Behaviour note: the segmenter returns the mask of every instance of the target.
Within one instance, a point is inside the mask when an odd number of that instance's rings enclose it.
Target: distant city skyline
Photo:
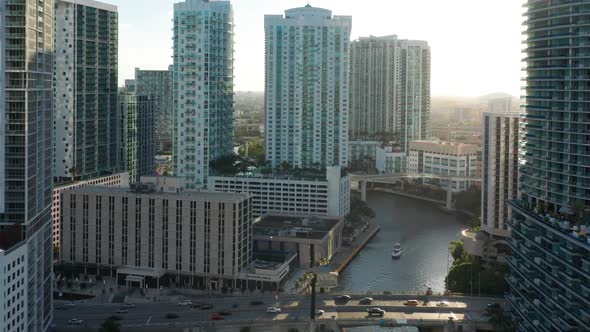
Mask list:
[[[310,5],[332,10],[335,15],[353,15],[351,39],[372,35],[379,36],[395,34],[402,38],[426,40],[432,48],[432,96],[477,96],[498,92],[505,92],[516,96],[520,95],[521,80],[521,62],[522,0],[499,0],[491,2],[484,0],[456,0],[448,3],[435,0],[421,0],[386,2],[378,0],[355,1],[311,0]],[[119,6],[120,31],[119,48],[119,84],[123,85],[124,79],[133,78],[135,66],[144,69],[167,69],[172,62],[172,21],[173,5],[179,0],[106,0],[105,2]],[[306,5],[307,0],[233,0],[235,23],[235,91],[264,91],[264,14],[283,14],[285,10]]]

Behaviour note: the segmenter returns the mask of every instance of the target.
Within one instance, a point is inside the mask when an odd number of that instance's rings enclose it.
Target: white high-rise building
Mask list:
[[[482,158],[483,174],[481,219],[481,228],[492,236],[509,237],[510,233],[506,221],[511,217],[511,210],[508,204],[509,200],[517,199],[518,194],[519,136],[519,122],[520,118],[518,113],[500,113],[486,112],[483,116],[484,131],[483,140],[483,154]]]
[[[48,330],[52,319],[52,270],[51,207],[52,171],[53,92],[52,87],[54,56],[54,0],[7,1],[0,0],[0,90],[0,138],[0,175],[0,256],[0,331],[7,332],[25,331],[35,332]]]
[[[308,6],[286,10],[285,15],[265,15],[265,33],[266,47],[265,52],[266,72],[265,76],[266,120],[266,156],[274,168],[286,161],[293,167],[308,168],[324,168],[328,166],[346,166],[348,155],[349,65],[349,49],[352,20],[351,16],[332,16],[332,11]]]
[[[173,67],[174,103],[174,132],[173,136],[174,156],[174,175],[188,179],[192,188],[201,188],[206,186],[210,161],[233,153],[233,112],[234,108],[233,93],[233,11],[229,1],[188,0],[174,4],[174,63]]]
[[[429,138],[430,112],[430,48],[427,42],[421,41],[398,39],[396,35],[378,37],[362,37],[351,43],[350,59],[351,63],[350,110],[350,133],[353,140],[378,140],[387,141],[398,140],[403,150],[407,152],[408,142],[415,140],[424,140]]]
[[[59,183],[95,178],[115,173],[119,165],[118,81],[118,15],[116,6],[92,0],[55,0],[55,47],[54,94],[55,98],[54,121],[55,130],[53,140],[54,149],[53,172],[54,180]]]

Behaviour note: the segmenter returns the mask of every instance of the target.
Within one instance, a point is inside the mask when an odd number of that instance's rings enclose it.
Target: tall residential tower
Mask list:
[[[331,11],[308,6],[287,10],[284,15],[265,15],[266,53],[265,95],[266,101],[266,156],[274,168],[286,161],[293,167],[308,168],[324,168],[328,166],[346,166],[348,155],[349,65],[349,46],[352,20],[350,16],[333,16]]]
[[[521,182],[522,200],[512,201],[511,236],[510,274],[507,279],[510,285],[510,292],[507,297],[520,331],[590,331],[590,223],[588,218],[590,205],[590,114],[588,110],[590,78],[590,46],[587,42],[590,26],[586,24],[590,19],[590,6],[588,1],[555,0],[549,1],[528,0],[525,5],[526,67],[526,86],[521,153]]]
[[[55,101],[54,120],[55,124],[54,147],[54,178],[56,182],[68,182],[73,180],[88,179],[114,173],[117,169],[119,152],[117,103],[118,81],[118,20],[117,7],[91,0],[56,0],[55,13],[55,37],[56,53],[54,81]]]
[[[2,125],[0,143],[0,191],[0,264],[0,331],[47,331],[52,319],[52,245],[51,238],[52,166],[53,92],[52,88],[54,53],[54,0],[0,1],[0,72],[3,76],[0,80],[0,102],[0,121]]]
[[[234,108],[233,89],[233,11],[229,1],[188,0],[174,4],[174,70],[173,77],[174,95],[174,175],[188,179],[191,188],[201,188],[206,186],[209,173],[209,163],[218,158],[233,153],[233,112]]]
[[[351,44],[350,59],[351,63],[350,112],[350,135],[353,140],[369,140],[398,141],[405,152],[410,141],[428,139],[430,116],[430,49],[426,41],[400,40],[395,35],[380,37],[362,37]]]

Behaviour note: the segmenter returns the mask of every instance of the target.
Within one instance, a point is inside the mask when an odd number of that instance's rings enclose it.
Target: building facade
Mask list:
[[[509,261],[511,269],[507,279],[510,285],[510,292],[506,297],[510,304],[512,314],[520,330],[551,331],[590,331],[590,250],[588,211],[590,203],[590,115],[587,108],[590,58],[585,57],[590,48],[584,41],[590,29],[585,23],[590,17],[590,8],[587,2],[573,2],[564,0],[546,1],[528,0],[525,5],[526,80],[524,110],[521,139],[521,200],[511,202],[512,216],[510,220],[512,257]]]
[[[117,97],[118,91],[118,18],[117,7],[91,0],[56,0],[55,11],[55,36],[56,54],[54,80],[55,109],[54,114],[55,127],[54,144],[54,178],[57,183],[88,179],[115,173],[119,164]]]
[[[253,195],[253,216],[258,217],[268,213],[282,213],[317,216],[345,217],[350,211],[350,179],[348,175],[342,175],[340,167],[327,167],[326,177],[310,178],[268,177],[262,176],[240,177],[210,177],[210,184],[209,189],[219,192],[228,192],[249,193]]]
[[[481,228],[492,236],[507,238],[510,234],[506,222],[510,218],[511,210],[508,201],[518,198],[519,139],[520,129],[520,115],[516,113],[498,113],[486,112],[483,116],[484,127],[482,165],[483,169],[482,194]]]
[[[233,112],[234,108],[233,89],[233,11],[229,1],[188,0],[174,4],[174,77],[174,175],[189,179],[194,188],[206,187],[210,161],[233,153]]]
[[[121,164],[119,168],[128,171],[130,183],[134,183],[139,182],[142,176],[149,176],[155,173],[156,142],[155,139],[156,117],[158,110],[158,105],[156,100],[152,96],[148,96],[125,93],[119,94],[119,102],[121,121],[120,127],[121,131],[120,138],[121,136]]]
[[[241,270],[249,265],[252,259],[252,198],[246,194],[237,194],[185,191],[165,185],[157,189],[155,183],[145,183],[132,190],[100,187],[81,187],[62,192],[62,245],[60,253],[61,261],[81,266],[89,266],[100,269],[101,273],[117,274],[119,282],[140,282],[151,287],[158,287],[161,278],[167,276],[176,282],[197,287],[237,287],[236,282]]]
[[[129,187],[129,174],[125,172],[88,180],[80,181],[73,183],[56,186],[53,189],[53,200],[51,212],[53,223],[53,247],[59,247],[61,242],[61,192],[83,186],[101,186],[123,188]]]
[[[293,167],[306,168],[324,168],[328,166],[346,166],[348,155],[349,65],[349,47],[352,20],[350,16],[332,16],[332,11],[308,6],[287,10],[284,15],[265,15],[265,56],[266,158],[270,161],[273,168],[286,161]]]
[[[402,174],[407,172],[408,159],[406,153],[398,151],[392,147],[388,146],[382,147],[381,146],[376,148],[376,158],[375,167],[377,171],[381,174]]]
[[[473,181],[467,178],[476,178],[477,158],[477,146],[469,144],[437,141],[415,141],[409,143],[408,166],[408,173],[414,173],[439,175],[453,177],[464,178],[466,179],[452,180],[450,182],[452,192],[458,192],[463,191],[469,188]],[[431,183],[438,183],[441,187],[446,188],[449,180],[442,179]]]
[[[160,152],[171,152],[173,148],[173,110],[173,71],[172,66],[167,70],[144,70],[137,68],[135,70],[136,95],[141,95],[150,96],[157,101],[158,107],[158,112],[156,118],[157,125],[156,130],[156,149]]]
[[[1,56],[0,65],[3,76],[1,80],[3,103],[0,107],[2,126],[0,144],[1,163],[0,183],[4,183],[0,203],[3,207],[0,211],[0,260],[3,289],[0,299],[2,306],[0,313],[0,331],[47,331],[52,319],[52,269],[51,214],[52,166],[53,94],[52,86],[54,55],[54,2],[50,0],[31,1],[0,1],[0,47],[4,52]],[[10,278],[10,298],[7,287]],[[8,263],[12,269],[8,273]]]
[[[362,140],[373,139],[389,141],[394,140],[399,141],[406,152],[408,142],[414,140],[423,140],[429,138],[430,112],[430,48],[427,42],[423,41],[406,40],[398,39],[396,35],[378,37],[362,37],[351,43],[350,54],[351,67],[350,100],[350,138]]]

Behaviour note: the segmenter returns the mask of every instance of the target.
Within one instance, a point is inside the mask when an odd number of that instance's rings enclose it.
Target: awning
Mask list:
[[[130,275],[147,277],[158,278],[162,277],[165,273],[163,270],[153,269],[128,268],[118,268],[117,270],[117,274],[123,274]]]

